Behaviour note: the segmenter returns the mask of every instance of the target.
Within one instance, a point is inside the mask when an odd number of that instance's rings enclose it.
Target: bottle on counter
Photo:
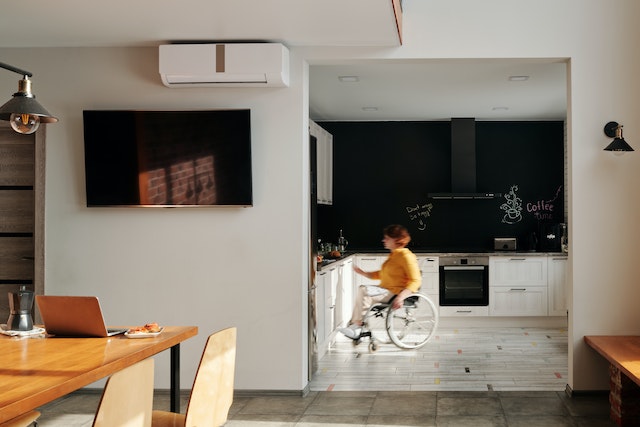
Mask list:
[[[345,251],[348,244],[348,241],[344,238],[342,229],[339,230],[339,235],[337,249],[339,251],[342,253]]]
[[[560,238],[561,245],[561,249],[563,253],[568,253],[568,237],[567,226],[565,223],[561,223],[563,224],[560,224],[561,230],[561,240]]]

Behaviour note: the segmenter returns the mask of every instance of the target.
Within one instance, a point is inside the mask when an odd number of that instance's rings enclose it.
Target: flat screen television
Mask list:
[[[83,110],[86,192],[86,199],[88,207],[126,206],[191,207],[234,206],[252,206],[251,130],[249,109],[228,110],[168,111],[99,110]]]

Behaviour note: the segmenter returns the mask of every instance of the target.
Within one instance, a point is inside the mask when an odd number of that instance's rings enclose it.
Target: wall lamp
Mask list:
[[[624,139],[622,135],[622,125],[612,121],[607,123],[604,128],[604,132],[606,136],[614,138],[612,142],[603,150],[610,151],[615,153],[622,154],[625,152],[635,151]]]
[[[17,132],[23,134],[30,134],[36,131],[41,123],[53,123],[58,122],[57,118],[53,116],[35,100],[35,96],[31,91],[31,81],[32,73],[0,62],[0,67],[5,69],[22,75],[23,77],[19,82],[18,92],[14,93],[12,99],[0,107],[0,120],[9,121],[12,128]]]

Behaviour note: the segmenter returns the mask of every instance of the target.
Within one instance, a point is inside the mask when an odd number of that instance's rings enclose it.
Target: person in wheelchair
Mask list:
[[[362,329],[364,315],[373,304],[391,302],[393,310],[403,306],[405,298],[418,291],[421,285],[421,274],[416,256],[406,247],[411,239],[408,229],[401,225],[390,225],[384,228],[382,241],[385,249],[389,250],[390,254],[381,267],[379,271],[366,272],[356,266],[353,271],[370,279],[379,280],[379,287],[373,286],[360,286],[357,292],[351,319],[347,327],[338,330],[347,337],[356,340],[360,337]]]

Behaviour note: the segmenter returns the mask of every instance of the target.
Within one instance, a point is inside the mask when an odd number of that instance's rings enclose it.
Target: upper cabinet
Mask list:
[[[316,138],[317,142],[317,200],[318,204],[333,205],[333,136],[327,131],[311,120],[310,120],[309,128],[310,134]]]

